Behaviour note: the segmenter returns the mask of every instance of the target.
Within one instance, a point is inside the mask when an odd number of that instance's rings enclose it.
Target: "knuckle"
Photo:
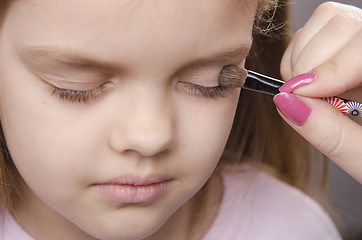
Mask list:
[[[340,3],[331,1],[327,1],[319,5],[316,9],[314,13],[314,15],[328,16],[331,18],[335,15],[337,15],[341,13],[349,13],[346,15],[353,15],[349,17],[357,17],[357,19],[361,17],[362,11],[360,8],[347,4]]]
[[[360,29],[362,26],[362,11],[358,12],[344,12],[342,15],[346,22],[347,22],[353,26],[358,27]]]
[[[353,33],[357,31],[362,28],[362,14],[351,12],[343,12],[337,14],[333,17],[331,19],[329,22],[330,26],[334,29],[335,32],[339,32],[341,36],[342,35],[348,35],[349,31]]]
[[[317,14],[322,14],[328,12],[335,12],[338,8],[340,4],[335,2],[330,1],[322,3],[318,6],[315,12]]]

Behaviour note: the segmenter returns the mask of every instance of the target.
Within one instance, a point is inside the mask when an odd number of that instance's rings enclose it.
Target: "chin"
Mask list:
[[[132,217],[129,221],[119,221],[118,225],[115,219],[115,221],[111,223],[103,222],[105,224],[99,223],[96,226],[92,227],[88,225],[83,231],[84,231],[89,235],[96,239],[107,240],[137,240],[144,239],[152,235],[156,232],[163,226],[167,219],[163,220],[151,219],[148,221],[133,221]]]
[[[139,240],[144,239],[152,235],[153,234],[152,232],[147,234],[148,233],[137,233],[135,232],[136,230],[131,231],[123,232],[119,234],[102,234],[98,236],[92,236],[96,238],[94,239],[107,240]]]

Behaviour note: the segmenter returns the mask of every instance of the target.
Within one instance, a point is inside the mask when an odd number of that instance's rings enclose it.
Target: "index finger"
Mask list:
[[[294,91],[294,94],[311,97],[327,97],[339,95],[351,89],[362,86],[362,69],[361,65],[362,48],[361,44],[362,40],[362,31],[360,30],[339,52],[326,62],[313,69],[313,72],[316,73],[316,77],[313,81],[313,84],[309,84],[299,88]]]

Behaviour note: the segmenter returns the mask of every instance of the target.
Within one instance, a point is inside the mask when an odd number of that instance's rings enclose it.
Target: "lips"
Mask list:
[[[149,203],[159,198],[166,193],[170,183],[172,179],[160,176],[150,176],[143,178],[132,176],[124,176],[102,183],[92,185],[100,195],[108,200],[123,204],[136,203]]]

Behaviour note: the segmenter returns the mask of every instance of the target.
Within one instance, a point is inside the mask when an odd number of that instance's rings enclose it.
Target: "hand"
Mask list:
[[[318,149],[362,184],[362,118],[355,117],[347,118],[321,97],[338,96],[362,103],[362,9],[337,3],[328,2],[319,6],[305,26],[296,33],[284,55],[281,66],[281,73],[284,79],[295,77],[285,84],[280,90],[285,92],[275,96],[274,100],[283,118],[299,133]]]

